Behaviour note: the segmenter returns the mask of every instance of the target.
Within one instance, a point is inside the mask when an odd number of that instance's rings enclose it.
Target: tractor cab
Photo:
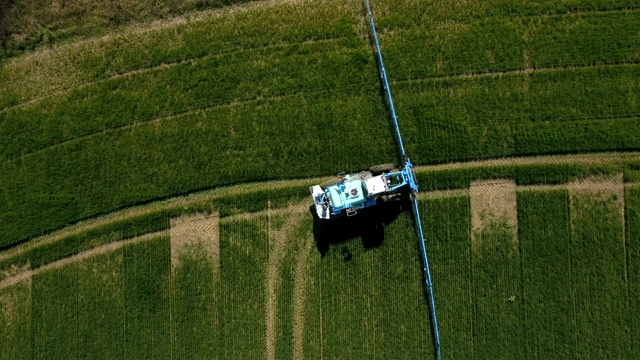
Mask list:
[[[329,197],[334,208],[341,209],[354,207],[366,201],[367,189],[364,181],[357,177],[352,179],[348,174],[346,177],[335,185],[328,188]]]
[[[311,186],[310,191],[313,197],[317,213],[320,219],[329,219],[329,218],[343,215],[352,216],[356,214],[358,210],[376,204],[376,200],[369,191],[371,184],[367,184],[367,180],[371,179],[371,173],[367,172],[358,174],[346,175],[335,184],[328,186],[323,190],[319,185]]]

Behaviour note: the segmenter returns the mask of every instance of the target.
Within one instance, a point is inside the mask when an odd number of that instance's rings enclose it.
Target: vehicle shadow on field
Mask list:
[[[330,247],[360,237],[364,248],[369,249],[375,248],[381,245],[384,240],[384,227],[392,222],[406,209],[410,208],[410,204],[404,196],[402,198],[382,203],[372,207],[358,211],[357,215],[350,217],[344,216],[339,218],[328,220],[319,220],[314,205],[310,206],[309,210],[313,217],[313,233],[316,246],[321,255],[324,256],[329,251]],[[345,260],[349,260],[351,254],[344,254]]]

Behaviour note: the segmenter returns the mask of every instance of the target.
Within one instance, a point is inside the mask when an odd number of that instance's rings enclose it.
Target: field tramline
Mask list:
[[[382,96],[362,1],[281,2],[268,0],[156,22],[111,28],[107,37],[88,25],[86,39],[60,27],[48,48],[15,51],[0,63],[0,322],[0,360],[70,357],[119,358],[430,358],[434,355],[433,330],[421,315],[429,313],[421,285],[420,261],[410,214],[390,212],[383,227],[359,228],[322,249],[315,246],[317,230],[308,211],[307,187],[345,169],[359,170],[396,160],[393,133]],[[429,253],[445,359],[542,358],[553,354],[563,358],[633,358],[640,348],[633,331],[640,322],[639,251],[640,177],[640,101],[639,11],[637,0],[562,0],[447,2],[390,0],[372,3],[406,151],[412,156],[421,193],[417,200]],[[191,216],[215,217],[216,250],[213,255],[195,242],[174,262],[171,231],[176,219]],[[478,210],[494,194],[509,211]],[[479,199],[477,187],[485,186],[487,198]]]

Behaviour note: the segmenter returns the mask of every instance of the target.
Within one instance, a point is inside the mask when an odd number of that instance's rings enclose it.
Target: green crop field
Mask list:
[[[376,164],[397,162],[398,154],[362,0],[280,1],[128,1],[47,3],[31,0],[0,1],[0,345],[0,359],[190,359],[399,359],[434,358],[434,343],[414,221],[406,203],[397,203],[324,228],[312,217],[307,187],[334,180],[339,171],[358,171]],[[640,322],[640,7],[637,0],[533,0],[431,1],[371,0],[403,139],[421,189],[419,201],[433,279],[444,359],[634,359],[640,348],[634,330]]]
[[[29,349],[24,358],[56,358],[68,354],[98,358],[139,357],[262,358],[271,350],[277,359],[297,355],[307,358],[363,357],[386,358],[429,357],[433,350],[427,307],[424,301],[417,244],[413,239],[412,218],[406,213],[398,213],[384,229],[384,241],[369,248],[366,238],[346,240],[332,245],[323,257],[313,244],[311,217],[298,223],[295,211],[273,210],[264,214],[223,217],[220,224],[220,264],[216,267],[201,248],[183,257],[179,266],[172,268],[168,252],[170,239],[166,236],[35,274],[32,280],[0,289],[3,306],[3,337],[18,349]],[[421,203],[438,309],[445,359],[525,356],[536,359],[552,352],[563,358],[581,358],[597,354],[604,357],[630,358],[636,345],[630,329],[640,320],[635,288],[626,278],[637,275],[637,244],[633,240],[637,222],[626,222],[624,236],[620,208],[613,198],[572,195],[566,190],[518,190],[518,231],[516,243],[507,227],[490,226],[472,238],[469,194],[422,199]],[[628,217],[638,213],[637,188],[626,190],[624,210]],[[279,248],[284,251],[276,268],[278,285],[268,281]],[[278,230],[288,231],[283,244],[278,244]],[[4,350],[3,358],[13,358],[11,347]],[[275,305],[268,297],[275,293]],[[273,317],[267,309],[273,305]]]

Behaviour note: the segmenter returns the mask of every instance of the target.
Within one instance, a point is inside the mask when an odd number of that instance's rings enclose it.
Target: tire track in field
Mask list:
[[[467,79],[473,79],[491,77],[497,77],[513,75],[518,75],[538,73],[547,73],[591,69],[601,69],[619,67],[623,67],[636,66],[640,65],[640,61],[633,61],[629,62],[606,63],[600,64],[585,64],[567,65],[551,67],[529,67],[522,69],[517,69],[498,71],[492,71],[472,73],[464,73],[445,75],[439,75],[401,79],[392,81],[392,84],[405,84],[420,83],[429,81]]]
[[[640,8],[636,6],[631,6],[627,7],[617,7],[594,9],[571,9],[564,12],[559,13],[539,14],[534,14],[527,16],[527,18],[536,17],[540,17],[544,18],[551,17],[560,17],[580,15],[599,14],[622,13],[626,13],[639,12]]]
[[[497,15],[490,18],[493,20],[510,20],[544,18],[560,17],[595,14],[628,13],[632,13],[640,11],[640,7],[634,6],[629,6],[625,7],[598,8],[594,9],[574,9],[564,10],[556,9],[557,12],[553,12],[532,14],[525,14],[518,16],[501,16]],[[444,19],[431,23],[434,27],[441,26],[451,26],[452,24],[461,25],[470,25],[487,21],[486,17],[476,17],[462,20],[458,19]],[[392,31],[405,30],[416,26],[417,22],[413,21],[406,25],[396,25],[389,27]],[[387,27],[383,27],[378,30],[379,35],[387,31]]]
[[[309,259],[314,247],[313,235],[309,233],[302,241],[302,246],[298,251],[295,267],[293,286],[293,314],[292,318],[293,348],[293,360],[304,360],[305,311],[307,284],[310,268]]]
[[[169,236],[168,231],[159,231],[124,240],[113,242],[90,249],[68,257],[63,258],[37,268],[28,270],[15,274],[0,281],[0,289],[17,284],[30,278],[42,272],[54,269],[58,269],[67,265],[90,258],[91,257],[112,252],[130,244],[138,243],[155,239],[162,236]]]
[[[104,79],[95,79],[87,83],[87,85],[103,81],[116,79],[138,75],[166,69],[190,63],[193,65],[197,62],[214,58],[245,52],[249,52],[272,49],[284,49],[289,46],[304,45],[333,42],[342,39],[339,37],[328,37],[324,38],[310,39],[294,42],[281,41],[276,43],[243,48],[232,48],[196,57],[165,62],[137,69],[132,69],[111,75]]]
[[[340,39],[339,37],[329,37],[325,38],[309,39],[303,41],[291,42],[283,41],[271,44],[265,44],[253,47],[237,48],[232,48],[216,51],[212,53],[194,57],[164,62],[145,67],[132,69],[113,74],[103,78],[98,77],[81,82],[66,84],[65,89],[53,90],[44,95],[35,97],[20,103],[0,108],[0,113],[7,112],[11,110],[28,106],[52,98],[56,98],[64,96],[76,90],[80,90],[95,84],[112,80],[169,69],[174,67],[191,63],[192,65],[198,62],[214,58],[221,57],[243,52],[250,52],[268,49],[284,49],[288,46],[301,45],[303,46],[311,44],[336,41]]]
[[[272,221],[271,206],[269,202],[267,211],[268,233],[270,246],[265,279],[267,292],[265,308],[266,330],[265,336],[266,356],[267,360],[276,360],[276,348],[277,336],[276,332],[277,318],[278,291],[281,283],[280,277],[284,258],[288,247],[293,240],[293,235],[301,220],[309,206],[306,201],[288,207],[288,216],[286,222],[277,228],[272,226]]]
[[[62,147],[69,144],[85,140],[94,137],[139,127],[157,124],[166,121],[174,121],[192,115],[199,115],[215,109],[228,107],[241,106],[261,101],[277,101],[302,96],[310,96],[318,94],[327,94],[335,91],[332,89],[318,89],[310,91],[303,91],[281,94],[275,94],[266,96],[260,95],[254,97],[234,99],[230,101],[204,106],[170,114],[164,115],[149,119],[137,121],[117,126],[99,129],[71,138],[46,145],[42,147],[23,153],[18,156],[6,158],[6,161],[14,161],[17,159],[24,159],[39,153],[55,148]],[[343,88],[345,96],[352,95],[351,91],[360,89],[366,84],[354,83],[348,86]]]

